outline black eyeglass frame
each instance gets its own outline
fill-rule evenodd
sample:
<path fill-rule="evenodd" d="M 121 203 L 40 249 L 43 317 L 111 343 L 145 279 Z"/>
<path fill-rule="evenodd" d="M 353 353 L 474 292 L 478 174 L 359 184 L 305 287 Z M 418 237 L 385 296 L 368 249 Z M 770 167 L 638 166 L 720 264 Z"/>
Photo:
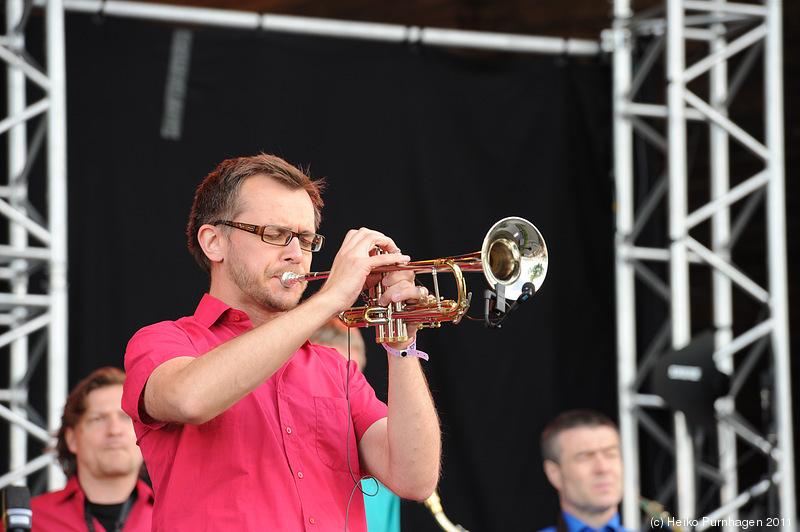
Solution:
<path fill-rule="evenodd" d="M 284 227 L 273 225 L 264 225 L 262 226 L 235 221 L 225 220 L 217 220 L 211 225 L 224 225 L 258 235 L 264 243 L 284 247 L 289 245 L 293 238 L 297 238 L 302 251 L 317 252 L 321 250 L 323 246 L 325 238 L 323 235 L 309 232 L 296 232 Z M 287 235 L 284 243 L 274 242 L 265 239 L 264 235 L 267 229 L 274 229 Z M 307 241 L 308 245 L 303 245 Z"/>

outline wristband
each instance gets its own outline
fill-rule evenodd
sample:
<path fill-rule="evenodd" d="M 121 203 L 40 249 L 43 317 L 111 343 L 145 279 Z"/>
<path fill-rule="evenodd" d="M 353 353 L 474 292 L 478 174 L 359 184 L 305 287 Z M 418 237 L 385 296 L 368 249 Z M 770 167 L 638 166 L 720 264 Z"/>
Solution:
<path fill-rule="evenodd" d="M 416 349 L 416 338 L 410 345 L 405 348 L 401 350 L 397 350 L 392 348 L 385 343 L 382 343 L 383 346 L 389 354 L 399 357 L 404 358 L 409 357 L 407 356 L 417 357 L 427 361 L 429 357 L 425 352 L 420 351 Z"/>

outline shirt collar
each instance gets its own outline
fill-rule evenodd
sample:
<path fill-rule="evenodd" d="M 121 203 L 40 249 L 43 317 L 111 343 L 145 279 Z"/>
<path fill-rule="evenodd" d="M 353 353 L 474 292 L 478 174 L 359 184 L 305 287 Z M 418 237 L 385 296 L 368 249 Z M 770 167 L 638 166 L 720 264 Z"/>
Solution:
<path fill-rule="evenodd" d="M 77 479 L 77 475 L 73 475 L 68 479 L 64 488 L 53 495 L 53 497 L 58 497 L 61 501 L 65 501 L 74 497 L 78 497 L 82 503 L 84 496 Z"/>
<path fill-rule="evenodd" d="M 564 519 L 568 532 L 624 532 L 624 528 L 621 526 L 619 514 L 615 514 L 606 524 L 598 529 L 593 528 L 567 512 L 563 510 Z"/>
<path fill-rule="evenodd" d="M 198 322 L 206 327 L 210 328 L 229 310 L 237 314 L 237 321 L 249 319 L 244 312 L 234 309 L 222 301 L 206 293 L 201 300 L 194 314 L 195 318 Z"/>

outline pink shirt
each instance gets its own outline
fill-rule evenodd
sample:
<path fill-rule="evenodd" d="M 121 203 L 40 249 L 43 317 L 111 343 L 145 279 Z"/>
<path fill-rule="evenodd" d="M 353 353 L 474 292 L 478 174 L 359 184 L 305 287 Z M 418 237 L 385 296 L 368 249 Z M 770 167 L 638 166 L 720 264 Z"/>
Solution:
<path fill-rule="evenodd" d="M 43 494 L 31 499 L 32 521 L 32 532 L 86 532 L 88 528 L 85 515 L 85 496 L 81 489 L 76 476 L 71 476 L 63 490 Z M 137 498 L 126 519 L 123 530 L 127 532 L 149 532 L 151 528 L 151 518 L 153 510 L 153 493 L 149 486 L 140 479 L 137 483 Z M 101 532 L 105 530 L 95 517 L 93 524 L 96 532 Z"/>
<path fill-rule="evenodd" d="M 125 360 L 126 375 L 122 406 L 131 417 L 155 490 L 153 531 L 183 531 L 344 530 L 345 518 L 351 531 L 366 530 L 363 500 L 352 478 L 361 476 L 356 443 L 374 422 L 387 415 L 387 408 L 352 363 L 349 373 L 350 416 L 346 396 L 348 372 L 344 358 L 335 350 L 306 343 L 266 382 L 224 413 L 202 425 L 165 424 L 141 418 L 137 405 L 150 373 L 162 363 L 177 356 L 199 356 L 253 327 L 247 315 L 206 294 L 193 315 L 174 322 L 162 322 L 139 330 L 129 342 Z"/>

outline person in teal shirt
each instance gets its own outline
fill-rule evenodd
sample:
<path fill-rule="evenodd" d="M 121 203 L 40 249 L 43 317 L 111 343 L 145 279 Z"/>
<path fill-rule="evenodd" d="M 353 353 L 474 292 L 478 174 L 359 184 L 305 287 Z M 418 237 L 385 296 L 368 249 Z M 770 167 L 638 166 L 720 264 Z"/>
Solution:
<path fill-rule="evenodd" d="M 367 528 L 369 532 L 400 532 L 400 498 L 376 479 L 372 477 L 361 479 L 361 488 L 364 495 L 364 500 L 367 522 Z"/>

